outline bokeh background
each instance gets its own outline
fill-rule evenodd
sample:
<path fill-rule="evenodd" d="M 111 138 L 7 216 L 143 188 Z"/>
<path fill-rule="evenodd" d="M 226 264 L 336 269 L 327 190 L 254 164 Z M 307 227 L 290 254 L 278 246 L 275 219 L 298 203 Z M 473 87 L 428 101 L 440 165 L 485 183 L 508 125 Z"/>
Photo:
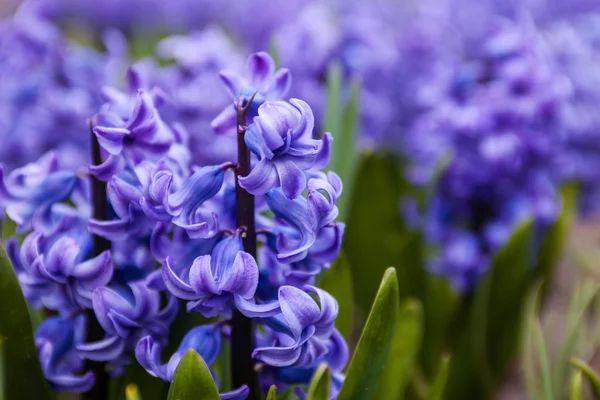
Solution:
<path fill-rule="evenodd" d="M 353 283 L 350 297 L 346 297 L 349 332 L 356 342 L 386 266 L 398 268 L 402 299 L 416 298 L 423 307 L 423 336 L 407 395 L 419 398 L 420 385 L 434 378 L 441 357 L 451 354 L 447 398 L 540 398 L 539 387 L 552 386 L 554 398 L 564 398 L 568 380 L 567 355 L 577 354 L 600 369 L 599 301 L 600 195 L 600 2 L 589 0 L 423 0 L 310 1 L 306 0 L 43 0 L 24 3 L 0 0 L 0 162 L 9 170 L 35 160 L 49 149 L 57 149 L 63 162 L 76 169 L 88 164 L 88 120 L 110 94 L 105 86 L 126 88 L 127 70 L 131 64 L 146 88 L 164 94 L 168 118 L 179 121 L 187 128 L 195 164 L 208 165 L 232 159 L 235 138 L 215 135 L 210 123 L 231 100 L 221 89 L 219 70 L 243 71 L 248 53 L 265 50 L 294 76 L 289 96 L 305 99 L 316 114 L 315 136 L 329 130 L 335 139 L 332 165 L 346 185 L 339 209 L 346 226 L 343 257 Z M 548 384 L 541 353 L 548 353 L 553 381 Z"/>

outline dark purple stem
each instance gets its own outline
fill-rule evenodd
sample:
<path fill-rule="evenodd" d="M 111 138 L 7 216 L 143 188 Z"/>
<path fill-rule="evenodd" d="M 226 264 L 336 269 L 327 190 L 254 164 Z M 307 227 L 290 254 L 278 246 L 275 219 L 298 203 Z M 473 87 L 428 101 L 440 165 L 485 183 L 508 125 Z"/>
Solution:
<path fill-rule="evenodd" d="M 237 117 L 237 129 L 238 163 L 235 170 L 236 180 L 236 222 L 238 229 L 244 229 L 242 234 L 244 250 L 256 258 L 255 201 L 253 196 L 239 185 L 238 176 L 246 176 L 250 173 L 251 165 L 251 154 L 245 142 L 246 120 L 248 109 L 254 98 L 254 94 L 246 104 L 236 103 Z M 232 382 L 234 389 L 245 384 L 250 388 L 249 400 L 259 400 L 259 392 L 252 354 L 254 347 L 253 321 L 234 309 L 231 324 L 231 358 Z"/>
<path fill-rule="evenodd" d="M 88 360 L 85 365 L 94 372 L 95 378 L 95 384 L 92 389 L 85 394 L 85 398 L 91 400 L 104 400 L 108 397 L 109 381 L 109 376 L 103 362 L 94 362 Z M 93 218 L 99 220 L 108 220 L 108 202 L 106 190 L 106 184 L 91 175 L 91 194 L 93 213 Z M 87 310 L 87 319 L 86 342 L 94 342 L 104 339 L 105 332 L 98 322 L 93 310 Z M 102 163 L 100 148 L 99 144 L 93 130 L 92 121 L 89 122 L 90 127 L 91 155 L 93 165 L 98 165 Z M 96 256 L 104 251 L 112 249 L 110 241 L 105 238 L 93 234 L 93 240 L 94 246 L 92 256 Z"/>

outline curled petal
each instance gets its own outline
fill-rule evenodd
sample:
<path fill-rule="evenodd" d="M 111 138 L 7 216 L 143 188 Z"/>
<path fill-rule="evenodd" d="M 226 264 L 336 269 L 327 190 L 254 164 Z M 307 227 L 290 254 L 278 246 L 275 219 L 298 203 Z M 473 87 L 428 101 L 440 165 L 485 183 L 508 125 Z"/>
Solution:
<path fill-rule="evenodd" d="M 110 155 L 103 163 L 99 165 L 90 165 L 88 168 L 91 174 L 101 181 L 107 181 L 124 168 L 125 164 L 123 157 L 116 155 Z"/>
<path fill-rule="evenodd" d="M 256 87 L 260 89 L 266 84 L 268 79 L 273 75 L 275 67 L 274 61 L 268 53 L 264 52 L 258 52 L 249 56 L 247 66 L 247 74 L 251 83 Z"/>
<path fill-rule="evenodd" d="M 255 304 L 254 302 L 246 300 L 242 296 L 238 295 L 234 295 L 234 301 L 237 309 L 244 315 L 249 318 L 265 318 L 274 316 L 281 313 L 280 303 L 276 301 L 264 304 Z"/>
<path fill-rule="evenodd" d="M 82 285 L 87 289 L 92 290 L 100 286 L 106 286 L 112 277 L 114 268 L 113 261 L 110 251 L 106 250 L 96 257 L 85 261 L 75 266 L 72 272 L 72 276 L 79 279 Z"/>
<path fill-rule="evenodd" d="M 306 293 L 300 289 L 290 286 L 280 287 L 278 296 L 282 314 L 288 326 L 296 339 L 297 340 L 300 338 L 305 328 L 315 323 L 321 314 L 319 308 L 313 299 Z"/>
<path fill-rule="evenodd" d="M 101 341 L 90 343 L 80 344 L 76 347 L 79 355 L 83 358 L 95 361 L 109 361 L 117 359 L 125 351 L 125 341 L 121 338 L 117 336 L 110 336 Z"/>
<path fill-rule="evenodd" d="M 92 372 L 88 372 L 81 376 L 69 375 L 52 375 L 47 378 L 51 385 L 56 391 L 60 392 L 81 393 L 89 391 L 95 383 L 95 377 Z"/>
<path fill-rule="evenodd" d="M 302 170 L 291 160 L 283 158 L 274 162 L 277 173 L 284 195 L 289 199 L 294 199 L 299 196 L 306 187 L 307 179 Z"/>
<path fill-rule="evenodd" d="M 220 281 L 218 289 L 239 295 L 247 299 L 252 298 L 258 285 L 258 280 L 259 276 L 258 267 L 253 257 L 248 253 L 239 251 L 231 267 L 226 269 L 225 275 Z"/>
<path fill-rule="evenodd" d="M 317 320 L 313 321 L 317 328 L 317 335 L 321 334 L 320 330 L 321 328 L 329 334 L 338 315 L 339 309 L 338 303 L 333 296 L 323 290 L 313 286 L 308 285 L 303 288 L 307 292 L 316 294 L 319 301 L 320 309 L 320 314 Z"/>
<path fill-rule="evenodd" d="M 216 133 L 221 135 L 235 132 L 236 128 L 237 120 L 236 121 L 237 115 L 236 110 L 233 104 L 225 108 L 213 119 L 211 123 L 211 127 Z"/>
<path fill-rule="evenodd" d="M 287 68 L 281 68 L 273 75 L 273 79 L 272 86 L 268 92 L 268 100 L 275 100 L 284 98 L 289 91 L 292 81 L 292 76 L 290 72 Z"/>
<path fill-rule="evenodd" d="M 285 367 L 294 365 L 300 357 L 303 349 L 299 346 L 291 346 L 289 347 L 263 347 L 255 349 L 252 355 L 254 358 L 262 361 L 269 365 L 276 367 Z"/>
<path fill-rule="evenodd" d="M 248 386 L 244 385 L 239 388 L 228 392 L 222 393 L 220 395 L 220 399 L 223 400 L 243 400 L 247 398 L 249 394 L 249 390 Z"/>
<path fill-rule="evenodd" d="M 169 291 L 177 297 L 186 300 L 194 300 L 198 298 L 198 296 L 191 286 L 183 281 L 172 268 L 172 261 L 170 257 L 167 257 L 163 264 L 162 271 L 162 275 L 165 285 Z"/>
<path fill-rule="evenodd" d="M 313 168 L 318 169 L 324 169 L 329 163 L 331 155 L 331 143 L 333 140 L 331 133 L 325 132 L 323 135 L 322 141 L 314 161 Z M 340 190 L 341 193 L 341 187 Z"/>
<path fill-rule="evenodd" d="M 205 255 L 196 258 L 191 266 L 189 274 L 190 285 L 193 289 L 196 295 L 194 298 L 209 296 L 215 294 L 220 294 L 219 288 L 217 286 L 211 270 L 211 255 Z"/>
<path fill-rule="evenodd" d="M 266 158 L 264 158 L 258 162 L 247 176 L 238 176 L 239 185 L 253 195 L 261 195 L 266 193 L 278 184 L 278 176 L 277 171 L 273 162 Z"/>
<path fill-rule="evenodd" d="M 114 155 L 119 155 L 123 148 L 123 139 L 131 132 L 127 129 L 123 128 L 109 127 L 104 127 L 98 126 L 93 128 L 93 131 L 101 147 L 106 150 L 109 154 Z"/>
<path fill-rule="evenodd" d="M 156 344 L 151 336 L 146 336 L 138 341 L 135 350 L 135 357 L 142 367 L 151 375 L 164 380 L 169 380 L 167 373 L 167 369 L 166 365 L 160 363 L 160 356 L 162 348 L 157 342 Z"/>

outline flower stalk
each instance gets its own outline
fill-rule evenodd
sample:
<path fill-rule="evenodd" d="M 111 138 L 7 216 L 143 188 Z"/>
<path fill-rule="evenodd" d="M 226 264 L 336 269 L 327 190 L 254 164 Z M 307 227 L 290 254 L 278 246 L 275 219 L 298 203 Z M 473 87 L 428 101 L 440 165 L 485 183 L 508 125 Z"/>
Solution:
<path fill-rule="evenodd" d="M 108 219 L 108 201 L 106 189 L 106 183 L 99 180 L 90 174 L 91 183 L 92 215 L 94 219 L 103 221 Z M 91 390 L 85 394 L 85 398 L 91 400 L 104 400 L 108 397 L 109 376 L 106 371 L 104 362 L 97 362 L 88 360 L 89 368 L 94 372 L 95 378 L 95 384 Z M 87 315 L 87 325 L 86 334 L 88 342 L 94 342 L 102 340 L 105 334 L 104 330 L 99 323 L 92 308 L 86 311 Z M 90 129 L 90 136 L 92 165 L 96 166 L 101 164 L 102 160 L 99 143 L 93 131 L 93 124 L 91 119 L 89 123 Z M 103 252 L 111 249 L 111 242 L 107 239 L 98 235 L 93 235 L 93 257 L 98 256 Z"/>
<path fill-rule="evenodd" d="M 240 100 L 236 101 L 238 162 L 235 172 L 236 190 L 236 223 L 239 230 L 244 230 L 242 235 L 244 251 L 256 258 L 257 251 L 255 221 L 255 197 L 239 185 L 238 178 L 247 176 L 251 170 L 251 153 L 245 142 L 246 124 L 246 116 L 254 98 L 254 94 L 245 104 Z M 231 363 L 233 388 L 246 384 L 250 390 L 249 400 L 258 399 L 258 392 L 257 378 L 252 357 L 252 352 L 254 348 L 253 324 L 251 319 L 246 317 L 238 310 L 234 308 L 231 323 Z"/>

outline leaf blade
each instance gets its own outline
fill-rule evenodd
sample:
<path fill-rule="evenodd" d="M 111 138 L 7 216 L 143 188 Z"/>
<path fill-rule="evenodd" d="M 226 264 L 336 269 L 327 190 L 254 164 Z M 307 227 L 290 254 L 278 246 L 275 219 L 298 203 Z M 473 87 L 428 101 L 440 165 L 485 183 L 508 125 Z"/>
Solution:
<path fill-rule="evenodd" d="M 397 325 L 397 318 L 399 310 L 399 292 L 396 272 L 394 268 L 388 268 L 385 273 L 366 324 L 347 372 L 346 378 L 338 396 L 338 400 L 364 400 L 373 398 L 381 371 L 387 358 L 391 344 Z"/>
<path fill-rule="evenodd" d="M 181 360 L 175 372 L 174 378 L 169 389 L 167 400 L 193 400 L 197 399 L 214 400 L 221 400 L 218 391 L 209 369 L 205 362 L 195 350 L 189 349 Z"/>

